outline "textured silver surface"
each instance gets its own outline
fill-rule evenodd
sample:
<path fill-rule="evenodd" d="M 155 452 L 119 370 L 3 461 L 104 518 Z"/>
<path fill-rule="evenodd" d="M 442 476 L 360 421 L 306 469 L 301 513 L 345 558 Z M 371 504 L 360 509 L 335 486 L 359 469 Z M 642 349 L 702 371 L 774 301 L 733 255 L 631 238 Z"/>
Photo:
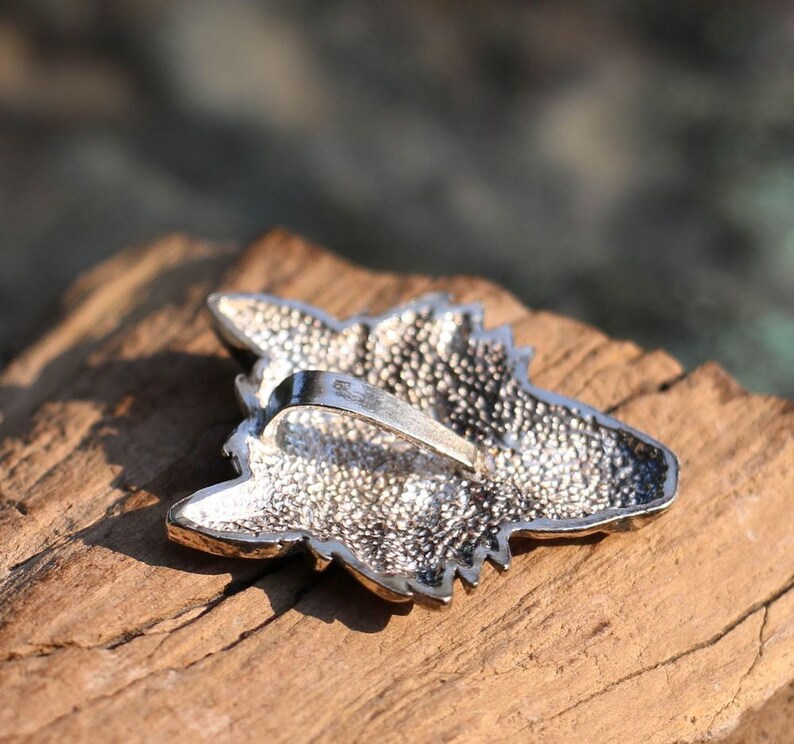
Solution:
<path fill-rule="evenodd" d="M 509 535 L 556 536 L 630 527 L 664 509 L 674 498 L 678 470 L 674 456 L 660 444 L 587 406 L 532 387 L 525 376 L 532 350 L 514 348 L 509 327 L 483 331 L 480 306 L 455 306 L 443 297 L 429 296 L 375 318 L 359 317 L 341 323 L 310 307 L 260 295 L 214 295 L 209 302 L 222 338 L 234 349 L 251 351 L 258 359 L 250 374 L 238 377 L 237 386 L 247 417 L 225 445 L 241 476 L 233 481 L 204 489 L 173 507 L 168 518 L 172 539 L 218 553 L 268 557 L 305 544 L 321 566 L 336 556 L 366 584 L 388 599 L 417 599 L 432 604 L 449 602 L 456 574 L 468 585 L 476 584 L 484 558 L 507 567 Z M 396 396 L 488 453 L 492 466 L 488 475 L 474 473 L 445 457 L 429 453 L 368 422 L 315 409 L 298 408 L 282 413 L 277 426 L 265 428 L 265 409 L 274 389 L 285 377 L 301 370 L 327 370 L 354 376 Z"/>

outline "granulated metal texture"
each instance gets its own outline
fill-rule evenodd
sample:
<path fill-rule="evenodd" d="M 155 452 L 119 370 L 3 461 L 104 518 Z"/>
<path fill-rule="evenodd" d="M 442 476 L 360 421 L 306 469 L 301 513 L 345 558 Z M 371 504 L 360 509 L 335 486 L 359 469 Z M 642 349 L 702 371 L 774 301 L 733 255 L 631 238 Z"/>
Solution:
<path fill-rule="evenodd" d="M 322 564 L 336 556 L 369 586 L 390 599 L 415 599 L 444 604 L 450 600 L 455 575 L 474 585 L 485 557 L 505 567 L 509 561 L 508 539 L 514 532 L 537 537 L 584 533 L 629 527 L 669 506 L 674 496 L 678 472 L 674 456 L 659 443 L 586 406 L 530 386 L 526 372 L 531 350 L 514 348 L 509 328 L 483 331 L 481 307 L 452 305 L 445 297 L 429 296 L 376 318 L 360 317 L 341 323 L 310 307 L 263 296 L 218 294 L 209 301 L 223 339 L 235 349 L 251 351 L 258 359 L 251 372 L 236 381 L 248 417 L 225 445 L 241 474 L 235 481 L 205 489 L 173 507 L 169 530 L 178 541 L 223 554 L 274 556 L 304 544 Z M 472 442 L 488 455 L 489 469 L 483 473 L 468 471 L 449 459 L 426 451 L 369 422 L 306 407 L 287 412 L 273 427 L 264 427 L 264 411 L 273 390 L 286 376 L 302 370 L 326 370 L 351 375 L 388 392 Z"/>

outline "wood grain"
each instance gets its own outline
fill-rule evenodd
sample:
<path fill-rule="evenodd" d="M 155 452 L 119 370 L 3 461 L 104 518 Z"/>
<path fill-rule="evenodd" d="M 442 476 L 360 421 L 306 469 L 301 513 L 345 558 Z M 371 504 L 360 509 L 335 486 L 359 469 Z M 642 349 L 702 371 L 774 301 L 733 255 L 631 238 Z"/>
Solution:
<path fill-rule="evenodd" d="M 686 374 L 671 356 L 612 339 L 576 321 L 528 309 L 495 285 L 469 276 L 437 279 L 366 272 L 279 230 L 244 252 L 176 237 L 125 253 L 84 277 L 68 295 L 62 319 L 0 376 L 0 735 L 3 741 L 279 741 L 549 741 L 694 742 L 762 731 L 752 711 L 773 709 L 790 722 L 790 685 L 794 675 L 794 406 L 782 400 L 749 394 L 712 363 Z M 231 384 L 237 369 L 212 334 L 202 300 L 218 287 L 272 293 L 311 302 L 339 316 L 382 309 L 432 289 L 451 291 L 459 300 L 483 300 L 488 324 L 512 323 L 517 341 L 538 347 L 531 373 L 535 382 L 609 411 L 674 448 L 683 463 L 679 501 L 669 513 L 639 532 L 545 544 L 515 542 L 513 568 L 501 577 L 488 568 L 475 595 L 457 594 L 452 609 L 441 613 L 389 605 L 370 595 L 337 567 L 315 574 L 301 557 L 269 562 L 221 559 L 170 545 L 162 523 L 170 503 L 231 473 L 219 447 L 240 417 Z"/>

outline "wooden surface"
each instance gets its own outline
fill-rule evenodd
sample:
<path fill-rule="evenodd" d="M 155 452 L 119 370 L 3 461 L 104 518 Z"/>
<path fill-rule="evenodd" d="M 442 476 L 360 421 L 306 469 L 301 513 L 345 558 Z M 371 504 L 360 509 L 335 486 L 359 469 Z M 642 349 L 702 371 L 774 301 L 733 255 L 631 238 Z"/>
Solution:
<path fill-rule="evenodd" d="M 432 279 L 369 273 L 278 231 L 243 253 L 178 237 L 126 253 L 92 272 L 72 288 L 61 321 L 7 368 L 0 379 L 0 578 L 0 738 L 4 741 L 402 741 L 752 741 L 791 722 L 794 652 L 794 409 L 786 401 L 748 394 L 713 363 L 686 374 L 664 351 L 645 351 L 566 318 L 527 310 L 500 288 L 476 278 Z M 611 411 L 675 449 L 683 465 L 679 500 L 669 513 L 639 532 L 548 544 L 514 542 L 514 565 L 504 576 L 486 568 L 479 591 L 469 597 L 458 590 L 452 609 L 439 613 L 388 605 L 366 592 L 337 567 L 317 575 L 301 557 L 269 562 L 218 559 L 167 543 L 162 525 L 167 506 L 186 494 L 231 474 L 219 448 L 241 416 L 231 386 L 237 369 L 211 333 L 203 297 L 220 287 L 273 293 L 309 301 L 341 316 L 364 310 L 377 311 L 431 289 L 451 290 L 460 300 L 483 300 L 488 325 L 511 322 L 518 342 L 538 347 L 531 374 L 536 383 Z"/>

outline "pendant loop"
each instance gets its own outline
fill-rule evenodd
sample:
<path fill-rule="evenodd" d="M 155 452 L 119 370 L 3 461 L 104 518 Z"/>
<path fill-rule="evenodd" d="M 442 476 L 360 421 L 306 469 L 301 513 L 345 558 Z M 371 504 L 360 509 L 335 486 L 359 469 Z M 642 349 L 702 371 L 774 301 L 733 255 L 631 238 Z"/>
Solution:
<path fill-rule="evenodd" d="M 266 406 L 263 429 L 273 425 L 280 415 L 294 408 L 304 407 L 324 409 L 363 420 L 395 434 L 425 450 L 448 458 L 468 469 L 478 472 L 487 469 L 487 458 L 476 445 L 460 436 L 445 426 L 394 395 L 353 376 L 321 370 L 305 370 L 289 375 L 273 391 Z"/>

